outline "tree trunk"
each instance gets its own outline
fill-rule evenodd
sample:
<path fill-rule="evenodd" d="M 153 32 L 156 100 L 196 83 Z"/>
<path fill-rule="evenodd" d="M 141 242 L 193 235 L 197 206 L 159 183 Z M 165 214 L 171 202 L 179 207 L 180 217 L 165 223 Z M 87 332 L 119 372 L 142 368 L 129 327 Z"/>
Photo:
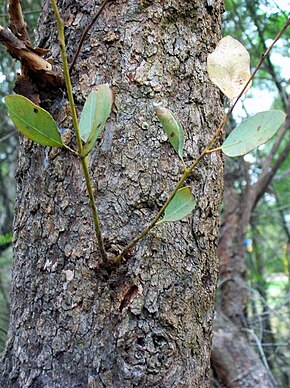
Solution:
<path fill-rule="evenodd" d="M 272 388 L 276 386 L 272 378 L 270 373 L 254 351 L 249 345 L 248 341 L 245 337 L 230 320 L 223 315 L 218 313 L 215 318 L 212 356 L 212 360 L 214 369 L 217 375 L 226 388 Z"/>
<path fill-rule="evenodd" d="M 209 386 L 209 366 L 216 282 L 219 267 L 216 252 L 219 207 L 221 200 L 223 181 L 223 164 L 219 154 L 209 154 L 188 181 L 197 200 L 197 206 L 190 219 L 157 227 L 138 244 L 128 260 L 112 272 L 100 267 L 100 258 L 95 240 L 90 209 L 79 161 L 67 151 L 46 149 L 21 139 L 17 185 L 11 318 L 9 336 L 3 361 L 1 387 L 16 387 L 204 387 Z M 220 17 L 223 2 L 172 0 L 147 1 L 109 2 L 89 34 L 72 75 L 75 99 L 80 110 L 88 94 L 97 84 L 107 82 L 111 84 L 115 93 L 114 109 L 109 122 L 89 161 L 107 250 L 113 252 L 130 241 L 156 214 L 179 178 L 182 166 L 158 125 L 152 109 L 152 101 L 165 101 L 182 121 L 186 132 L 185 157 L 188 161 L 196 158 L 212 135 L 221 117 L 221 104 L 219 93 L 208 80 L 205 60 L 220 38 Z M 73 55 L 83 32 L 100 2 L 58 1 L 65 24 L 69 60 Z M 55 21 L 48 1 L 45 1 L 38 29 L 41 43 L 50 48 L 53 58 L 60 59 Z M 56 98 L 44 102 L 61 127 L 72 128 L 67 100 L 62 90 Z"/>

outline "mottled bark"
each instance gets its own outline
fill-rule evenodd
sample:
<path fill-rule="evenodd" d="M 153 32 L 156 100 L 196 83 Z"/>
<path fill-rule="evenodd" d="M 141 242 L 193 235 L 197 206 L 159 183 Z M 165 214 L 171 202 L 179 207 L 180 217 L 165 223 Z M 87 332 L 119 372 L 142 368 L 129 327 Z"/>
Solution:
<path fill-rule="evenodd" d="M 197 206 L 191 218 L 156 228 L 137 246 L 130 259 L 117 270 L 109 272 L 99 266 L 100 259 L 94 236 L 90 209 L 79 162 L 76 158 L 65 151 L 54 151 L 22 140 L 20 148 L 15 225 L 13 284 L 10 330 L 2 370 L 2 387 L 27 387 L 209 387 L 209 365 L 215 290 L 219 265 L 216 253 L 216 243 L 223 177 L 222 160 L 220 154 L 210 154 L 188 181 L 197 200 Z M 181 165 L 158 125 L 152 109 L 152 101 L 166 101 L 183 122 L 186 134 L 185 157 L 189 161 L 197 156 L 213 133 L 221 116 L 220 94 L 207 78 L 206 57 L 214 48 L 220 37 L 221 1 L 160 0 L 156 1 L 114 1 L 106 7 L 86 41 L 73 73 L 74 93 L 80 110 L 89 91 L 98 83 L 109 82 L 116 93 L 114 111 L 101 139 L 90 158 L 90 169 L 94 178 L 95 192 L 107 249 L 112 251 L 128 242 L 152 217 L 161 206 L 180 175 Z M 58 1 L 65 20 L 69 59 L 72 57 L 81 34 L 99 3 L 95 1 Z M 45 1 L 39 27 L 40 41 L 50 48 L 53 58 L 60 58 L 55 25 L 48 1 Z M 66 96 L 61 92 L 58 98 L 46 104 L 62 128 L 71 127 Z"/>

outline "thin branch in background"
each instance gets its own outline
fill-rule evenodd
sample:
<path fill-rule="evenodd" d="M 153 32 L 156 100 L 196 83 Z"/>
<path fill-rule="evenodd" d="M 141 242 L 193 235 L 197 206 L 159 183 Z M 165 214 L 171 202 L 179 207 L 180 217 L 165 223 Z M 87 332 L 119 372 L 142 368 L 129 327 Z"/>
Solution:
<path fill-rule="evenodd" d="M 5 141 L 9 138 L 16 134 L 17 131 L 15 130 L 7 134 L 1 138 L 0 139 L 0 143 L 4 142 Z"/>
<path fill-rule="evenodd" d="M 287 105 L 288 97 L 279 80 L 271 60 L 270 56 L 267 56 L 266 60 L 266 64 L 268 68 L 268 70 L 270 74 L 279 93 L 284 108 L 286 111 Z M 250 0 L 246 0 L 247 7 L 250 14 L 254 22 L 257 29 L 258 35 L 260 39 L 260 42 L 264 51 L 267 48 L 264 35 L 264 30 L 263 32 L 260 23 L 260 19 L 253 4 Z"/>
<path fill-rule="evenodd" d="M 39 10 L 31 11 L 24 11 L 23 10 L 22 15 L 24 15 L 39 14 L 41 11 L 41 9 L 37 9 Z M 0 13 L 0 17 L 8 17 L 9 15 L 9 13 L 2 13 L 1 15 Z"/>
<path fill-rule="evenodd" d="M 272 187 L 272 194 L 274 195 L 276 202 L 277 206 L 276 208 L 279 214 L 281 221 L 283 229 L 287 238 L 287 242 L 289 245 L 290 241 L 290 230 L 287 224 L 286 218 L 282 207 L 281 204 L 278 193 Z"/>
<path fill-rule="evenodd" d="M 250 334 L 254 339 L 257 345 L 262 361 L 272 382 L 275 385 L 273 386 L 277 386 L 277 383 L 272 374 L 267 361 L 263 348 L 259 339 L 253 330 L 251 329 L 244 328 L 242 330 Z"/>
<path fill-rule="evenodd" d="M 278 4 L 275 0 L 272 0 L 272 1 L 277 8 L 285 18 L 286 20 L 288 16 L 287 14 Z"/>
<path fill-rule="evenodd" d="M 110 0 L 104 0 L 103 2 L 94 16 L 88 26 L 84 30 L 79 43 L 76 51 L 70 66 L 69 72 L 71 73 L 73 69 L 79 55 L 84 41 L 89 31 L 92 27 L 101 13 L 105 6 Z"/>
<path fill-rule="evenodd" d="M 289 322 L 285 319 L 281 313 L 277 313 L 277 311 L 275 311 L 279 308 L 274 309 L 269 307 L 269 305 L 266 300 L 262 297 L 258 290 L 251 288 L 253 287 L 248 286 L 244 286 L 250 293 L 250 297 L 252 298 L 253 296 L 251 295 L 253 295 L 259 299 L 267 308 L 269 312 L 270 313 L 280 320 L 286 324 L 289 329 L 290 327 L 290 326 Z M 288 301 L 287 302 L 288 304 Z"/>

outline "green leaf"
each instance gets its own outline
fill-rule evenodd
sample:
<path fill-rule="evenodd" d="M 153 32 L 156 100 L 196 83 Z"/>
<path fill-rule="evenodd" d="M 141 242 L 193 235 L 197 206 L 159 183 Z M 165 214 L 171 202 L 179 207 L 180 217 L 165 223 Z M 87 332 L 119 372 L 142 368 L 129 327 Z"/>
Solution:
<path fill-rule="evenodd" d="M 10 117 L 19 131 L 28 138 L 44 146 L 57 147 L 62 147 L 63 143 L 60 135 L 58 131 L 57 125 L 52 116 L 45 110 L 36 105 L 27 98 L 16 94 L 5 96 L 6 107 L 7 106 Z"/>
<path fill-rule="evenodd" d="M 286 116 L 284 112 L 277 110 L 269 110 L 271 111 L 260 112 L 245 120 L 232 131 L 221 147 L 222 150 L 227 156 L 232 157 L 238 156 L 246 154 L 255 148 L 265 143 L 278 131 L 283 124 Z"/>
<path fill-rule="evenodd" d="M 163 219 L 157 222 L 156 225 L 159 225 L 163 223 L 168 222 L 177 221 L 182 219 L 190 214 L 194 208 L 196 204 L 196 202 L 191 193 L 190 187 L 187 186 L 179 189 L 165 210 Z"/>
<path fill-rule="evenodd" d="M 181 159 L 183 159 L 184 134 L 182 126 L 172 111 L 160 105 L 155 105 L 155 111 L 157 116 L 162 126 L 164 131 L 167 135 L 169 141 Z"/>
<path fill-rule="evenodd" d="M 86 142 L 84 146 L 83 152 L 83 156 L 86 156 L 91 150 L 95 144 L 97 139 L 102 131 L 108 118 L 110 114 L 113 101 L 113 95 L 111 90 L 108 84 L 102 84 L 97 86 L 96 90 L 91 92 L 88 97 L 85 103 L 83 110 L 81 114 L 80 123 L 80 130 L 81 138 Z"/>

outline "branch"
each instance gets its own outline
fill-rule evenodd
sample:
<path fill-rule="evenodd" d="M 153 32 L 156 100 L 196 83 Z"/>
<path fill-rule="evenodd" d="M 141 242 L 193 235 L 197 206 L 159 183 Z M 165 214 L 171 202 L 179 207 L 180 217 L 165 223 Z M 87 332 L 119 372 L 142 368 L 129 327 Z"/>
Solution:
<path fill-rule="evenodd" d="M 281 84 L 281 82 L 279 81 L 270 57 L 271 56 L 267 56 L 266 61 L 267 67 L 268 65 L 268 70 L 276 87 L 278 90 L 284 109 L 286 110 L 287 104 L 287 95 Z M 262 46 L 265 51 L 267 49 L 263 32 L 261 29 L 259 16 L 257 14 L 252 2 L 248 0 L 247 1 L 247 7 L 254 22 L 256 26 L 259 38 Z"/>
<path fill-rule="evenodd" d="M 262 55 L 250 78 L 244 86 L 237 98 L 224 117 L 209 142 L 201 153 L 188 169 L 186 169 L 182 176 L 179 180 L 174 189 L 171 193 L 162 207 L 153 219 L 130 243 L 125 246 L 120 254 L 116 257 L 115 261 L 115 265 L 120 265 L 123 257 L 128 254 L 129 250 L 135 246 L 139 240 L 141 240 L 155 225 L 177 192 L 182 186 L 185 181 L 202 159 L 208 154 L 212 147 L 216 142 L 229 119 L 236 105 L 241 97 L 247 89 L 247 88 L 265 60 L 276 43 L 290 24 L 290 18 L 289 18 L 282 27 L 271 44 L 268 48 Z M 249 195 L 253 192 L 249 190 Z M 290 142 L 289 147 L 290 149 Z"/>
<path fill-rule="evenodd" d="M 46 49 L 32 46 L 22 13 L 21 4 L 21 0 L 9 0 L 9 27 L 5 28 L 0 25 L 0 42 L 4 45 L 11 56 L 21 62 L 21 76 L 18 75 L 18 91 L 38 104 L 40 103 L 37 85 L 39 85 L 43 88 L 47 85 L 54 87 L 63 83 L 61 76 L 57 70 L 52 71 L 52 64 L 41 57 L 50 51 Z M 32 86 L 33 92 L 30 90 Z"/>
<path fill-rule="evenodd" d="M 69 73 L 68 61 L 67 60 L 65 42 L 64 27 L 64 23 L 61 17 L 55 0 L 51 0 L 52 5 L 56 20 L 57 24 L 58 34 L 61 52 L 61 56 L 63 64 L 63 68 L 69 103 L 70 105 L 73 122 L 73 126 L 74 126 L 79 155 L 83 154 L 82 153 L 83 147 L 80 132 L 78 119 L 73 94 L 71 81 Z M 91 207 L 92 211 L 93 219 L 97 241 L 101 256 L 104 264 L 108 264 L 108 258 L 105 250 L 103 238 L 101 233 L 101 229 L 99 216 L 94 195 L 92 180 L 90 175 L 87 161 L 86 157 L 80 157 L 85 179 Z"/>
<path fill-rule="evenodd" d="M 89 24 L 85 29 L 82 35 L 76 51 L 73 59 L 71 63 L 69 71 L 70 71 L 70 75 L 71 74 L 80 52 L 84 41 L 89 31 L 92 27 L 101 13 L 104 8 L 106 4 L 109 0 L 104 0 L 104 1 L 101 5 L 98 10 Z"/>
<path fill-rule="evenodd" d="M 13 131 L 5 135 L 1 138 L 0 139 L 0 143 L 4 142 L 5 141 L 9 138 L 13 136 L 13 135 L 18 131 L 14 130 Z"/>

